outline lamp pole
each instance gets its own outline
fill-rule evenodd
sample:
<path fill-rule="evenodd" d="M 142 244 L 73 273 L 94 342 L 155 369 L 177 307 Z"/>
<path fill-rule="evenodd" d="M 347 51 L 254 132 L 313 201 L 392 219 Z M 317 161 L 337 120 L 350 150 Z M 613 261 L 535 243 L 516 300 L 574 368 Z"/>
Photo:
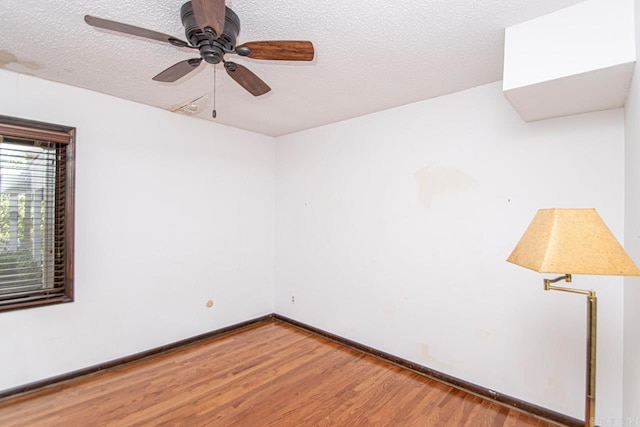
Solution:
<path fill-rule="evenodd" d="M 585 411 L 585 427 L 595 427 L 595 422 L 596 377 L 596 358 L 597 336 L 597 299 L 595 291 L 591 290 L 585 290 L 556 286 L 551 284 L 564 280 L 569 283 L 573 280 L 569 273 L 554 279 L 544 279 L 544 290 L 555 290 L 572 293 L 582 294 L 587 296 L 587 341 L 586 364 L 587 369 L 586 376 Z"/>

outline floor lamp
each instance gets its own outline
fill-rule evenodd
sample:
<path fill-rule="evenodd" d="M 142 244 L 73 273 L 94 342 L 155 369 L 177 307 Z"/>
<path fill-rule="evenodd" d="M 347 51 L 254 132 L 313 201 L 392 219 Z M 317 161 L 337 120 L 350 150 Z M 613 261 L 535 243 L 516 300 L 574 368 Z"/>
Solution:
<path fill-rule="evenodd" d="M 594 209 L 565 209 L 556 208 L 539 210 L 510 256 L 507 261 L 541 273 L 558 273 L 563 275 L 553 279 L 544 279 L 544 289 L 581 294 L 587 296 L 587 328 L 585 426 L 593 427 L 595 423 L 596 376 L 597 299 L 595 291 L 577 289 L 553 285 L 560 281 L 572 282 L 572 274 L 639 276 L 640 271 L 619 243 Z"/>

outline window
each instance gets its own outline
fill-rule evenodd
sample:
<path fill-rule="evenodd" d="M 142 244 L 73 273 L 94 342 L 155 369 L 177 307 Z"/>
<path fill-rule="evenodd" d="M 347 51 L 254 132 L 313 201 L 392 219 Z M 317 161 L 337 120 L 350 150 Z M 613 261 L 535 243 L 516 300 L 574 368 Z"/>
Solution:
<path fill-rule="evenodd" d="M 73 301 L 74 208 L 75 128 L 19 119 L 0 115 L 0 311 Z"/>

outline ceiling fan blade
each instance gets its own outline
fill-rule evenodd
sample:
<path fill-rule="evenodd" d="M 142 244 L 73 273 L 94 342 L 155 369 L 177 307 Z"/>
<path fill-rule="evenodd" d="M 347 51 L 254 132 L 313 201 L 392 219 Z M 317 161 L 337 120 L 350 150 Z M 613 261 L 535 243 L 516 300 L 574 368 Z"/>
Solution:
<path fill-rule="evenodd" d="M 236 53 L 243 56 L 247 56 L 254 59 L 278 60 L 297 61 L 311 61 L 314 57 L 314 49 L 313 44 L 309 41 L 257 41 L 245 43 L 236 48 Z"/>
<path fill-rule="evenodd" d="M 179 62 L 170 67 L 153 77 L 153 80 L 157 81 L 166 82 L 174 82 L 192 71 L 199 66 L 202 61 L 202 58 L 194 58 Z"/>
<path fill-rule="evenodd" d="M 192 9 L 194 13 L 198 26 L 203 30 L 209 28 L 213 30 L 217 36 L 220 36 L 224 30 L 226 9 L 225 6 L 225 0 L 191 0 Z"/>
<path fill-rule="evenodd" d="M 255 96 L 259 96 L 268 92 L 272 89 L 255 74 L 245 67 L 236 63 L 227 61 L 224 64 L 225 69 L 229 75 L 233 79 L 245 89 Z"/>
<path fill-rule="evenodd" d="M 169 43 L 176 46 L 183 47 L 191 47 L 188 43 L 172 36 L 132 25 L 122 23 L 87 15 L 85 15 L 84 19 L 86 23 L 92 26 L 105 29 L 155 40 Z"/>

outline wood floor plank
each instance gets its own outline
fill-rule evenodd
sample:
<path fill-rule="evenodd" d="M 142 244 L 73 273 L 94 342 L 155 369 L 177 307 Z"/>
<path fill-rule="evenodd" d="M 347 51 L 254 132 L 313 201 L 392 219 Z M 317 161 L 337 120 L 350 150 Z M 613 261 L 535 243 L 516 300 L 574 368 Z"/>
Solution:
<path fill-rule="evenodd" d="M 122 366 L 93 374 L 0 402 L 0 426 L 77 426 L 92 425 L 115 426 L 435 426 L 503 427 L 526 426 L 549 427 L 553 424 L 459 390 L 277 320 L 270 320 L 226 335 L 205 340 Z"/>

